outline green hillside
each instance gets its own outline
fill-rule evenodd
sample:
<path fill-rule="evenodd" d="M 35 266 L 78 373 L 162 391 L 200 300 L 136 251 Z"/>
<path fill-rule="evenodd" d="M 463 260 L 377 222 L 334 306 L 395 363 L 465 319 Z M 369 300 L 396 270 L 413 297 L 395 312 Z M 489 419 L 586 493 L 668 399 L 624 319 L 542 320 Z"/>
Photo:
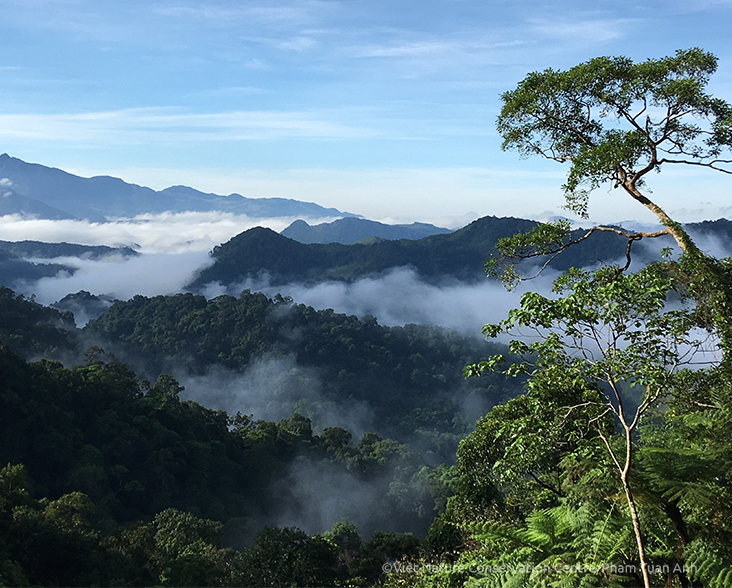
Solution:
<path fill-rule="evenodd" d="M 492 347 L 487 342 L 436 327 L 413 325 L 386 327 L 379 325 L 373 317 L 360 318 L 296 304 L 280 297 L 271 300 L 263 294 L 244 291 L 240 297 L 221 296 L 208 301 L 201 295 L 185 294 L 149 298 L 137 296 L 126 302 L 116 302 L 103 316 L 89 322 L 83 332 L 105 348 L 112 343 L 116 354 L 135 362 L 152 375 L 181 367 L 203 375 L 216 365 L 241 373 L 260 359 L 294 358 L 297 370 L 315 370 L 314 375 L 293 373 L 290 385 L 302 387 L 301 396 L 288 391 L 279 398 L 273 390 L 269 403 L 282 402 L 283 409 L 296 403 L 301 412 L 315 419 L 329 407 L 366 406 L 373 415 L 377 433 L 406 441 L 418 437 L 425 450 L 443 459 L 451 459 L 458 439 L 473 425 L 461 408 L 469 398 L 482 409 L 518 391 L 518 383 L 503 378 L 489 377 L 464 381 L 461 371 L 464 365 L 486 355 Z"/>
<path fill-rule="evenodd" d="M 315 282 L 330 280 L 350 281 L 361 277 L 380 273 L 396 267 L 412 267 L 425 279 L 438 279 L 449 277 L 470 281 L 485 280 L 484 263 L 494 252 L 494 244 L 500 238 L 527 231 L 537 225 L 534 221 L 512 218 L 484 217 L 451 234 L 434 235 L 417 240 L 378 241 L 367 244 L 303 244 L 287 238 L 268 229 L 259 227 L 241 233 L 212 251 L 215 263 L 202 271 L 190 285 L 193 290 L 211 282 L 234 284 L 266 272 L 274 284 L 292 281 Z M 583 266 L 599 261 L 609 262 L 623 256 L 626 244 L 620 236 L 606 233 L 597 233 L 555 260 L 553 267 L 560 269 L 575 265 Z"/>

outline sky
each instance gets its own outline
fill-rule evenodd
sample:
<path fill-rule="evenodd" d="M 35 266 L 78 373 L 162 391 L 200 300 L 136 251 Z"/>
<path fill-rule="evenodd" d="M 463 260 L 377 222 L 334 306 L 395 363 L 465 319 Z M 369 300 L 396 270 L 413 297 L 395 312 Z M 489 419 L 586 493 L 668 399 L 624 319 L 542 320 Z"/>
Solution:
<path fill-rule="evenodd" d="M 732 102 L 732 0 L 575 1 L 405 0 L 198 1 L 180 0 L 0 0 L 0 152 L 85 176 L 110 175 L 157 189 L 182 183 L 207 192 L 305 200 L 387 222 L 421 221 L 454 227 L 483 215 L 541 218 L 563 213 L 561 187 L 566 170 L 561 165 L 502 151 L 494 126 L 502 94 L 530 72 L 550 67 L 563 69 L 599 55 L 625 55 L 638 60 L 672 54 L 676 49 L 699 46 L 718 55 L 721 64 L 708 90 Z M 683 222 L 730 215 L 729 177 L 706 170 L 663 173 L 650 184 L 659 203 Z M 626 197 L 601 189 L 589 208 L 592 221 L 654 220 Z"/>

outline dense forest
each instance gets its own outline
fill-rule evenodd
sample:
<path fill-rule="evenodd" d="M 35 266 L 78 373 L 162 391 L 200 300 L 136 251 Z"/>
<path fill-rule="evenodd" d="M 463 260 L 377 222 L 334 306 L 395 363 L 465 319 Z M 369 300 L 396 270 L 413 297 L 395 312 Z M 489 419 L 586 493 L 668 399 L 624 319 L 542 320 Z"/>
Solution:
<path fill-rule="evenodd" d="M 519 391 L 501 376 L 463 382 L 461 367 L 503 347 L 427 326 L 381 327 L 372 317 L 358 319 L 248 292 L 209 300 L 190 294 L 118 302 L 82 331 L 75 328 L 72 314 L 42 306 L 3 287 L 0 293 L 1 337 L 0 447 L 2 506 L 8 525 L 0 544 L 2 581 L 7 585 L 182 585 L 325 585 L 376 582 L 384 562 L 456 544 L 455 532 L 430 527 L 452 493 L 456 443 L 471 429 L 473 417 L 463 407 L 472 396 L 474 413 Z M 319 374 L 322 385 L 317 397 L 321 405 L 358 403 L 369 408 L 372 428 L 356 437 L 347 428 L 311 420 L 325 414 L 307 393 L 307 380 L 282 400 L 282 410 L 301 409 L 274 423 L 241 413 L 226 414 L 180 398 L 184 388 L 164 369 L 183 365 L 193 373 L 204 373 L 213 365 L 240 372 L 261 357 L 293 356 L 303 379 L 306 368 Z M 147 380 L 100 346 L 116 341 L 114 352 L 130 361 Z M 294 520 L 309 529 L 310 535 L 295 527 L 276 523 Z M 162 538 L 168 532 L 184 536 Z"/>
<path fill-rule="evenodd" d="M 367 276 L 372 276 L 396 267 L 412 267 L 422 278 L 430 280 L 458 279 L 472 282 L 485 278 L 482 270 L 485 260 L 495 253 L 494 246 L 498 240 L 519 232 L 525 232 L 536 226 L 537 222 L 515 218 L 498 218 L 489 216 L 477 220 L 451 234 L 433 235 L 419 239 L 379 240 L 366 243 L 340 244 L 305 244 L 285 237 L 269 229 L 258 227 L 241 233 L 212 251 L 213 265 L 203 269 L 190 286 L 194 291 L 214 281 L 228 286 L 242 283 L 245 279 L 266 273 L 274 285 L 296 281 L 311 283 L 327 280 L 350 281 Z M 623 256 L 625 243 L 618 235 L 606 233 L 594 235 L 554 261 L 553 267 L 558 270 L 600 262 L 611 262 Z"/>
<path fill-rule="evenodd" d="M 80 331 L 71 316 L 2 289 L 0 416 L 0 515 L 5 521 L 0 539 L 0 577 L 5 585 L 211 585 L 268 586 L 407 585 L 419 586 L 506 585 L 537 582 L 634 586 L 640 583 L 632 528 L 613 458 L 623 451 L 623 431 L 614 424 L 607 386 L 591 368 L 585 372 L 547 336 L 531 344 L 515 340 L 510 349 L 425 326 L 382 327 L 371 317 L 359 319 L 249 292 L 210 300 L 191 294 L 120 301 Z M 666 297 L 694 295 L 676 285 L 688 270 L 676 262 L 663 262 L 625 276 L 613 265 L 594 272 L 572 271 L 557 281 L 558 299 L 525 296 L 520 310 L 487 335 L 522 327 L 576 329 L 574 340 L 598 323 L 630 335 L 611 358 L 629 374 L 621 394 L 626 412 L 642 415 L 632 435 L 633 465 L 631 478 L 653 578 L 681 586 L 723 577 L 729 569 L 730 520 L 729 370 L 725 363 L 707 371 L 668 368 L 697 343 L 684 334 L 693 323 L 715 330 L 709 314 L 665 308 Z M 344 397 L 370 405 L 377 430 L 355 436 L 346 427 L 318 424 L 319 407 L 290 395 L 283 404 L 304 409 L 276 422 L 213 410 L 181 397 L 184 388 L 167 372 L 182 365 L 192 373 L 204 374 L 214 366 L 241 373 L 262 357 L 287 356 L 318 371 L 326 384 L 318 397 L 326 405 Z M 473 428 L 457 399 L 478 397 L 487 413 Z M 664 383 L 664 394 L 645 404 L 644 386 L 651 378 Z M 349 516 L 334 521 L 317 502 L 327 497 Z M 478 378 L 461 379 L 465 364 Z M 462 436 L 455 465 L 449 456 Z M 646 369 L 640 388 L 632 383 Z"/>
<path fill-rule="evenodd" d="M 220 283 L 236 293 L 246 279 L 266 276 L 271 284 L 280 285 L 294 282 L 311 284 L 326 281 L 350 282 L 365 277 L 373 277 L 398 267 L 410 267 L 424 280 L 432 282 L 455 280 L 474 282 L 485 279 L 482 269 L 486 261 L 496 255 L 496 243 L 516 233 L 526 233 L 539 224 L 525 219 L 486 216 L 452 233 L 433 235 L 414 240 L 365 239 L 348 245 L 336 243 L 325 244 L 300 242 L 266 228 L 259 227 L 245 231 L 213 249 L 211 254 L 214 264 L 200 271 L 188 287 L 194 291 L 201 291 L 212 283 Z M 558 256 L 551 255 L 551 250 L 533 260 L 538 267 L 547 262 L 555 271 L 564 271 L 571 267 L 583 267 L 613 263 L 625 256 L 627 242 L 620 233 L 609 231 L 597 231 L 589 235 L 582 229 L 576 228 L 567 237 L 575 242 Z M 727 243 L 732 235 L 732 223 L 725 219 L 684 225 L 684 229 L 693 237 L 709 243 Z M 636 240 L 634 247 L 634 258 L 641 263 L 657 260 L 661 249 L 673 245 L 673 240 L 663 234 L 658 240 Z"/>
<path fill-rule="evenodd" d="M 267 404 L 281 404 L 286 414 L 293 407 L 316 421 L 330 409 L 336 412 L 363 412 L 369 430 L 415 444 L 439 461 L 451 461 L 458 440 L 467 434 L 476 418 L 491 405 L 517 393 L 520 385 L 498 376 L 466 381 L 462 378 L 462 367 L 488 354 L 496 345 L 439 328 L 421 325 L 383 327 L 372 317 L 357 318 L 325 310 L 320 311 L 279 296 L 269 300 L 264 294 L 245 291 L 237 298 L 223 295 L 209 300 L 200 295 L 186 294 L 148 298 L 140 296 L 113 305 L 105 314 L 87 324 L 83 331 L 85 339 L 136 365 L 148 377 L 177 370 L 195 374 L 209 374 L 214 366 L 241 373 L 254 364 L 284 358 L 290 359 L 283 372 L 271 378 L 282 380 L 284 389 L 268 389 Z"/>

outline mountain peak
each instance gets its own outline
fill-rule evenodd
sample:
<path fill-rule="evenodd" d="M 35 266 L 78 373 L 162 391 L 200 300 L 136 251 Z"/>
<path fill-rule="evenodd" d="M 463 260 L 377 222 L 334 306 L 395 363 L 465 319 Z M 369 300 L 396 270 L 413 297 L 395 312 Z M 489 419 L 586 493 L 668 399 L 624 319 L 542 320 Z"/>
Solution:
<path fill-rule="evenodd" d="M 419 223 L 391 225 L 365 219 L 352 217 L 344 217 L 331 222 L 311 226 L 301 220 L 295 221 L 282 231 L 282 235 L 303 243 L 333 243 L 348 244 L 374 237 L 387 240 L 393 240 L 406 239 L 415 240 L 432 235 L 449 233 L 449 230 L 424 223 Z"/>

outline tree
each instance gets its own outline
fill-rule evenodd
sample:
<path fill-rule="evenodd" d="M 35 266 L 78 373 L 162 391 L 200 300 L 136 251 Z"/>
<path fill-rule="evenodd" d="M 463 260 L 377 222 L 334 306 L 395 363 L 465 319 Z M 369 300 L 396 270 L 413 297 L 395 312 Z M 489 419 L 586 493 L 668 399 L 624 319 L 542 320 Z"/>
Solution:
<path fill-rule="evenodd" d="M 715 57 L 696 48 L 669 57 L 636 64 L 626 58 L 597 58 L 564 72 L 549 70 L 530 74 L 513 90 L 502 95 L 504 105 L 497 122 L 506 149 L 517 149 L 522 156 L 537 155 L 571 165 L 564 188 L 567 208 L 585 217 L 591 192 L 608 181 L 656 214 L 664 229 L 653 233 L 632 233 L 613 227 L 594 227 L 577 238 L 567 222 L 543 224 L 530 232 L 499 240 L 496 248 L 503 257 L 486 266 L 497 274 L 508 257 L 503 278 L 521 280 L 510 260 L 556 255 L 600 230 L 627 237 L 626 264 L 592 271 L 570 270 L 556 281 L 553 297 L 529 292 L 503 322 L 483 328 L 488 337 L 511 335 L 510 352 L 521 357 L 506 367 L 502 355 L 466 367 L 467 376 L 498 370 L 509 375 L 528 375 L 525 394 L 491 410 L 459 448 L 455 492 L 447 511 L 451 523 L 472 534 L 458 562 L 480 574 L 453 574 L 449 585 L 542 586 L 651 584 L 652 579 L 683 586 L 700 579 L 715 585 L 732 585 L 732 566 L 725 543 L 732 529 L 724 499 L 730 495 L 729 443 L 719 429 L 728 423 L 724 399 L 729 397 L 729 353 L 712 369 L 688 369 L 704 350 L 732 350 L 732 262 L 707 256 L 696 247 L 683 228 L 650 199 L 644 183 L 649 173 L 671 164 L 700 166 L 732 174 L 732 160 L 722 156 L 732 142 L 732 107 L 704 92 L 717 63 Z M 671 235 L 683 251 L 677 262 L 666 260 L 629 273 L 631 245 L 641 238 Z M 616 576 L 582 572 L 584 565 L 631 564 Z M 579 566 L 570 575 L 554 573 L 559 563 Z M 682 562 L 698 564 L 700 571 L 687 574 Z M 670 573 L 647 564 L 672 562 Z M 491 565 L 509 570 L 500 576 Z"/>
<path fill-rule="evenodd" d="M 335 584 L 338 561 L 338 547 L 319 535 L 309 536 L 301 530 L 294 527 L 280 528 L 266 526 L 255 535 L 255 544 L 243 554 L 240 576 L 236 578 L 236 586 L 331 586 Z"/>
<path fill-rule="evenodd" d="M 717 57 L 698 48 L 675 52 L 676 56 L 648 60 L 637 64 L 625 57 L 598 57 L 563 72 L 550 69 L 529 74 L 515 89 L 501 95 L 504 104 L 498 119 L 498 131 L 503 137 L 503 149 L 517 149 L 522 156 L 537 154 L 556 161 L 571 164 L 564 190 L 568 209 L 586 216 L 590 192 L 606 182 L 611 182 L 654 213 L 683 250 L 688 252 L 694 247 L 689 238 L 667 214 L 643 192 L 646 176 L 666 164 L 681 164 L 701 166 L 731 174 L 732 159 L 723 159 L 720 154 L 732 144 L 732 106 L 705 93 L 705 87 L 717 67 Z"/>
<path fill-rule="evenodd" d="M 591 274 L 571 270 L 555 283 L 556 301 L 529 292 L 504 322 L 483 328 L 489 337 L 527 327 L 539 336 L 537 342 L 513 341 L 511 350 L 527 357 L 526 362 L 508 367 L 507 373 L 527 372 L 535 379 L 560 381 L 569 377 L 599 391 L 601 399 L 564 407 L 566 419 L 580 409 L 596 408 L 595 415 L 586 415 L 588 426 L 594 427 L 618 472 L 632 522 L 645 586 L 650 586 L 644 543 L 631 480 L 638 427 L 645 416 L 674 390 L 681 366 L 700 345 L 688 335 L 694 325 L 716 332 L 725 351 L 732 345 L 730 263 L 712 258 L 700 251 L 683 228 L 649 197 L 646 182 L 648 174 L 670 164 L 701 166 L 732 175 L 732 160 L 722 155 L 732 146 L 732 106 L 704 91 L 717 66 L 717 58 L 697 48 L 676 52 L 675 56 L 635 63 L 626 57 L 599 57 L 565 71 L 546 70 L 529 74 L 514 90 L 502 94 L 503 107 L 496 123 L 505 149 L 515 149 L 523 156 L 537 155 L 570 165 L 564 189 L 566 208 L 586 218 L 591 192 L 608 182 L 654 213 L 664 228 L 654 233 L 630 233 L 614 227 L 595 226 L 579 238 L 571 239 L 569 222 L 541 225 L 530 233 L 501 240 L 497 248 L 504 257 L 516 259 L 545 255 L 554 256 L 596 231 L 613 231 L 628 238 L 625 267 L 607 267 Z M 629 275 L 631 245 L 638 239 L 670 235 L 683 252 L 679 262 L 653 266 Z M 696 311 L 667 311 L 667 296 L 672 290 L 696 304 Z M 622 444 L 602 424 L 610 414 L 621 431 Z M 498 357 L 468 368 L 470 374 L 497 367 Z M 520 279 L 509 262 L 502 276 L 510 281 Z M 495 261 L 487 269 L 496 271 Z"/>
<path fill-rule="evenodd" d="M 508 318 L 496 325 L 486 325 L 483 330 L 490 338 L 505 333 L 518 337 L 511 342 L 510 350 L 524 359 L 504 369 L 509 376 L 527 372 L 531 378 L 529 389 L 554 385 L 579 387 L 588 391 L 577 402 L 557 407 L 561 414 L 560 429 L 567 420 L 575 421 L 579 413 L 586 429 L 593 431 L 601 441 L 618 473 L 632 524 L 645 586 L 650 586 L 646 550 L 631 477 L 635 467 L 637 429 L 651 410 L 670 396 L 685 365 L 695 360 L 707 341 L 695 341 L 689 336 L 687 311 L 667 309 L 667 299 L 673 283 L 661 266 L 651 265 L 634 274 L 618 273 L 614 267 L 606 267 L 591 273 L 573 269 L 556 280 L 554 290 L 561 296 L 552 299 L 531 292 L 522 296 L 520 307 L 509 312 Z M 512 434 L 517 448 L 501 467 L 522 467 L 530 476 L 539 466 L 524 463 L 521 455 L 531 443 L 534 434 L 519 430 Z M 503 360 L 503 355 L 466 367 L 469 376 L 497 368 Z M 608 428 L 606 417 L 612 417 L 620 431 L 619 437 Z M 515 428 L 515 423 L 507 423 L 504 427 Z"/>
<path fill-rule="evenodd" d="M 198 518 L 190 513 L 179 511 L 175 509 L 167 509 L 155 516 L 153 522 L 156 551 L 155 555 L 161 565 L 158 581 L 163 585 L 184 586 L 209 586 L 226 584 L 227 571 L 234 554 L 233 550 L 217 548 L 215 540 L 223 528 L 222 524 L 211 520 Z"/>
<path fill-rule="evenodd" d="M 622 190 L 653 213 L 665 228 L 653 233 L 631 233 L 612 227 L 594 227 L 577 240 L 569 239 L 569 223 L 540 226 L 532 236 L 503 240 L 498 249 L 507 256 L 523 257 L 556 253 L 596 231 L 613 231 L 628 238 L 628 268 L 632 243 L 642 238 L 670 235 L 686 255 L 679 266 L 679 280 L 685 282 L 700 307 L 711 311 L 699 313 L 709 317 L 720 334 L 725 350 L 732 346 L 730 266 L 701 252 L 680 224 L 669 217 L 658 203 L 650 199 L 646 183 L 648 175 L 670 165 L 699 166 L 732 175 L 732 160 L 724 157 L 732 145 L 732 106 L 723 100 L 707 94 L 705 90 L 711 76 L 717 70 L 717 57 L 698 48 L 677 51 L 675 56 L 635 63 L 627 57 L 598 57 L 564 71 L 548 70 L 530 73 L 515 89 L 502 94 L 503 105 L 496 126 L 503 139 L 503 150 L 515 149 L 523 156 L 538 155 L 570 166 L 564 188 L 567 209 L 586 217 L 591 192 L 606 183 Z M 510 265 L 505 275 L 510 279 L 517 279 Z"/>

